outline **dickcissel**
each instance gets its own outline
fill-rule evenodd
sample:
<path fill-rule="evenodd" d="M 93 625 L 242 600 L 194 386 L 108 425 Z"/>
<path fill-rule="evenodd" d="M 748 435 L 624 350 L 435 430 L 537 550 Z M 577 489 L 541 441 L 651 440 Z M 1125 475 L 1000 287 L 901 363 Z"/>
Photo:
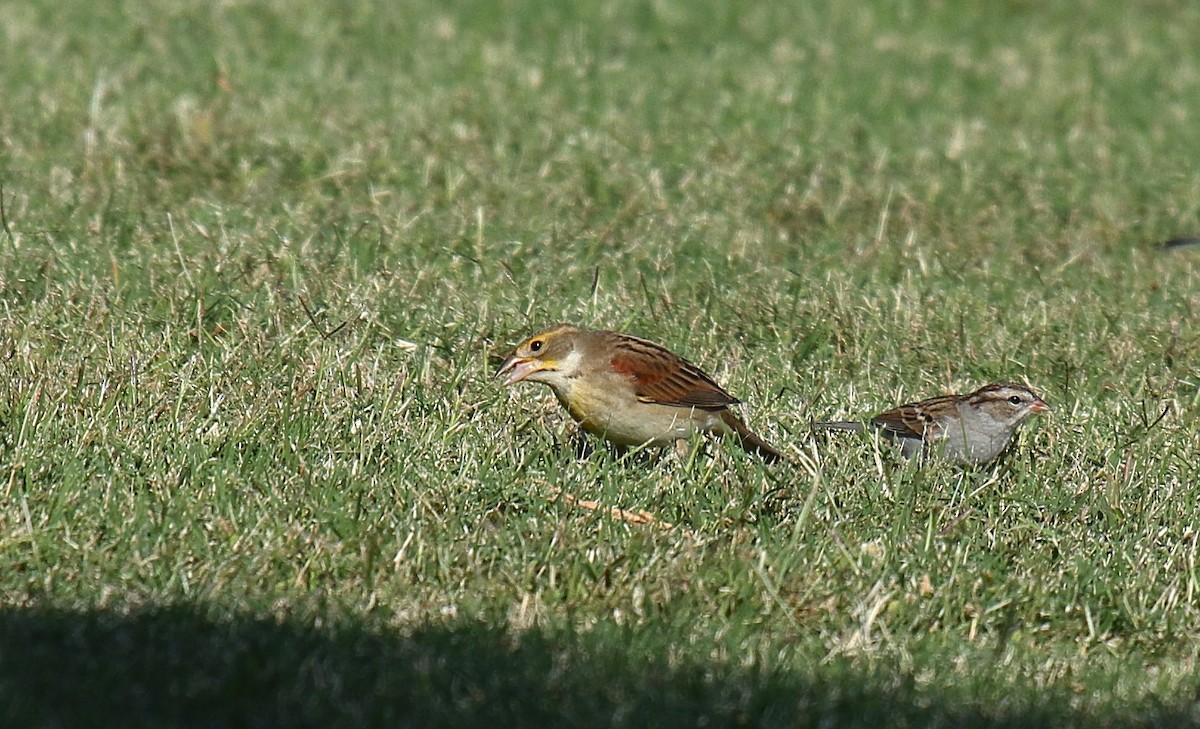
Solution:
<path fill-rule="evenodd" d="M 896 407 L 873 417 L 869 422 L 885 437 L 900 442 L 905 458 L 927 453 L 938 454 L 964 465 L 977 465 L 991 461 L 1001 453 L 1021 424 L 1033 415 L 1051 410 L 1044 400 L 1024 385 L 1007 383 L 988 385 L 968 394 L 942 396 Z M 847 430 L 865 430 L 862 422 L 813 422 L 815 428 Z"/>
<path fill-rule="evenodd" d="M 586 329 L 559 323 L 524 340 L 498 370 L 506 386 L 525 380 L 547 384 L 568 412 L 586 431 L 623 447 L 648 445 L 670 446 L 699 432 L 735 438 L 742 448 L 759 455 L 769 462 L 783 459 L 783 454 L 749 430 L 729 408 L 739 402 L 694 365 L 661 346 L 644 339 L 612 331 Z"/>

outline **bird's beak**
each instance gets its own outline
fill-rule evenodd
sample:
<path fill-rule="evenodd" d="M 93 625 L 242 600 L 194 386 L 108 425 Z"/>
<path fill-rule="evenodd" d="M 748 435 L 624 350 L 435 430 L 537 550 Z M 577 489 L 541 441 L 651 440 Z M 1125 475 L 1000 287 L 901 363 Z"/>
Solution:
<path fill-rule="evenodd" d="M 1040 399 L 1037 399 L 1031 404 L 1030 409 L 1031 413 L 1035 413 L 1052 412 L 1052 408 L 1044 401 Z"/>
<path fill-rule="evenodd" d="M 521 381 L 543 368 L 539 360 L 524 358 L 513 355 L 506 360 L 496 374 L 496 376 L 506 375 L 503 384 L 509 386 Z"/>

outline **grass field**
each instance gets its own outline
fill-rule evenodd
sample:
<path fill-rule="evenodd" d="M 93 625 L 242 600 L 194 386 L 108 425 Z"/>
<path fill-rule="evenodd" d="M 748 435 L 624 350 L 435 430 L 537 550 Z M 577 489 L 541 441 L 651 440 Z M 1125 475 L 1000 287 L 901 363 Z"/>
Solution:
<path fill-rule="evenodd" d="M 709 0 L 336 3 L 34 0 L 0 5 L 0 363 L 0 725 L 5 727 L 146 726 L 899 726 L 1199 726 L 1200 245 L 1162 249 L 1163 240 L 1200 233 L 1200 9 L 1192 3 L 722 3 Z M 558 320 L 627 331 L 661 342 L 699 364 L 745 403 L 748 423 L 795 461 L 772 467 L 715 442 L 688 458 L 578 457 L 570 423 L 542 386 L 499 387 L 495 360 L 531 331 Z M 866 438 L 810 435 L 811 418 L 860 418 L 890 405 L 1002 379 L 1030 382 L 1056 410 L 1032 422 L 998 466 L 971 472 L 935 462 L 916 469 Z M 610 512 L 646 513 L 640 524 Z"/>

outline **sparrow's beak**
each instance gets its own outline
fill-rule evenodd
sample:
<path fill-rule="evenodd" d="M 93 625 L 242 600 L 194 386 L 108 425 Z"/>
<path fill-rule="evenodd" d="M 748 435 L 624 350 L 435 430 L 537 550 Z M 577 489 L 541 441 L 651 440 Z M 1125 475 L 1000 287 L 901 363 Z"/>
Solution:
<path fill-rule="evenodd" d="M 496 376 L 506 375 L 503 384 L 509 386 L 521 381 L 543 368 L 539 360 L 524 358 L 513 355 L 506 360 L 498 371 Z"/>
<path fill-rule="evenodd" d="M 1030 407 L 1030 412 L 1036 414 L 1046 412 L 1052 412 L 1052 410 L 1047 403 L 1039 398 L 1032 403 Z"/>

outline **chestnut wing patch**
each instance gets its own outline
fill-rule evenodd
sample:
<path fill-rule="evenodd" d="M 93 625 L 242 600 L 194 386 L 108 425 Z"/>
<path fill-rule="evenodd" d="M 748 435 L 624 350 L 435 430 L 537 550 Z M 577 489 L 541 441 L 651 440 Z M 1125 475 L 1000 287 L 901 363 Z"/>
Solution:
<path fill-rule="evenodd" d="M 640 401 L 666 405 L 707 409 L 720 409 L 740 402 L 727 393 L 700 369 L 666 349 L 647 341 L 632 337 L 623 337 L 610 363 L 614 372 L 628 376 L 633 382 L 635 395 Z"/>

